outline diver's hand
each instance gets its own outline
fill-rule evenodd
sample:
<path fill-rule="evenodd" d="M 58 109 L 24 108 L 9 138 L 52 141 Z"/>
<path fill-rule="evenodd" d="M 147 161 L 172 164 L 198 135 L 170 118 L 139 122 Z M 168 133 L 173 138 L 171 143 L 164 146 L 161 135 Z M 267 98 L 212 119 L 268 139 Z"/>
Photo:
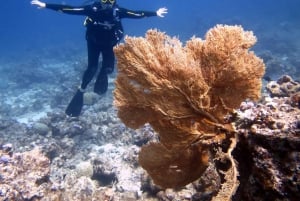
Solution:
<path fill-rule="evenodd" d="M 168 9 L 164 7 L 165 8 L 159 8 L 156 12 L 158 17 L 159 16 L 160 17 L 164 17 L 164 13 L 165 14 L 169 13 L 167 11 Z"/>
<path fill-rule="evenodd" d="M 46 3 L 42 2 L 38 0 L 32 0 L 31 3 L 33 5 L 39 6 L 37 7 L 39 8 L 45 8 L 46 7 Z"/>

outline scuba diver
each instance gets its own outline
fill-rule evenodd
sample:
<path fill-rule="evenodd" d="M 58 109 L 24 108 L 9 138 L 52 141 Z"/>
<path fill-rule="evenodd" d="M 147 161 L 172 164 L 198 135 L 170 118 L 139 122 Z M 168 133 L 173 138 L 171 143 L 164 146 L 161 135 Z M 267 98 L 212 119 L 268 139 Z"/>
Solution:
<path fill-rule="evenodd" d="M 30 4 L 35 5 L 39 8 L 46 8 L 68 14 L 81 15 L 86 16 L 84 24 L 86 27 L 86 36 L 88 55 L 88 65 L 83 75 L 81 84 L 66 109 L 66 114 L 72 117 L 76 117 L 80 115 L 83 104 L 83 95 L 88 85 L 95 75 L 98 69 L 98 65 L 100 54 L 102 55 L 102 65 L 96 80 L 94 87 L 94 92 L 100 95 L 105 93 L 108 88 L 108 75 L 114 71 L 115 58 L 113 48 L 123 37 L 123 29 L 121 21 L 122 18 L 141 18 L 154 16 L 163 17 L 167 12 L 167 8 L 160 8 L 156 11 L 134 11 L 119 7 L 116 3 L 116 0 L 97 0 L 90 5 L 78 6 L 74 6 L 55 4 L 50 4 L 37 0 L 32 0 Z"/>

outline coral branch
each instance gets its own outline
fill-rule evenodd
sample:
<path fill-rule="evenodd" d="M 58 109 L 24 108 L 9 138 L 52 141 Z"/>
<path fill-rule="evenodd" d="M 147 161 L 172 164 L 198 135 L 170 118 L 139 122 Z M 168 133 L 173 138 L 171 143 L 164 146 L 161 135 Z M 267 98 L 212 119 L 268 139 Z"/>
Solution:
<path fill-rule="evenodd" d="M 188 41 L 185 46 L 176 38 L 172 38 L 163 33 L 156 30 L 149 30 L 144 38 L 140 37 L 125 37 L 125 43 L 116 47 L 115 51 L 118 61 L 118 76 L 116 80 L 115 97 L 114 103 L 117 108 L 120 119 L 128 126 L 132 128 L 138 128 L 148 122 L 159 135 L 160 142 L 150 144 L 143 147 L 140 153 L 139 161 L 142 166 L 150 175 L 156 184 L 162 187 L 179 187 L 187 184 L 200 177 L 208 165 L 209 161 L 213 161 L 214 153 L 210 153 L 210 146 L 217 144 L 221 145 L 223 140 L 232 138 L 232 126 L 225 125 L 224 116 L 239 106 L 242 101 L 248 98 L 256 100 L 260 97 L 261 81 L 265 68 L 263 61 L 248 49 L 256 43 L 256 38 L 252 32 L 244 31 L 242 27 L 235 26 L 218 25 L 207 32 L 205 40 L 194 37 Z M 232 148 L 224 152 L 224 156 L 231 160 L 233 171 L 237 170 L 231 155 Z M 237 183 L 230 192 L 234 192 L 238 184 Z"/>

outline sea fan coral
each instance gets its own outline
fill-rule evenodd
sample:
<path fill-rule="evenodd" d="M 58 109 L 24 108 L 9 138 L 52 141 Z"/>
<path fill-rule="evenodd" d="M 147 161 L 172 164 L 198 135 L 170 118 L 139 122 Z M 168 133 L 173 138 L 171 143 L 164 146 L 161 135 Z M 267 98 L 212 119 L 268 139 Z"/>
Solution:
<path fill-rule="evenodd" d="M 144 38 L 140 37 L 125 37 L 125 43 L 115 48 L 118 64 L 118 73 L 114 95 L 114 103 L 118 110 L 118 116 L 127 126 L 135 129 L 147 123 L 151 125 L 159 135 L 160 142 L 147 144 L 141 149 L 139 160 L 142 167 L 147 170 L 154 182 L 162 187 L 181 187 L 199 178 L 213 158 L 218 157 L 231 158 L 232 147 L 227 150 L 216 153 L 211 153 L 210 148 L 212 144 L 221 144 L 224 139 L 234 138 L 232 126 L 224 121 L 224 116 L 239 106 L 241 102 L 247 98 L 256 100 L 260 97 L 261 81 L 265 68 L 263 61 L 248 49 L 256 43 L 256 38 L 252 32 L 244 31 L 242 27 L 234 26 L 218 25 L 207 32 L 205 40 L 193 37 L 183 46 L 179 39 L 170 37 L 163 33 L 156 30 L 149 30 Z M 235 164 L 232 164 L 230 174 L 237 176 L 234 172 Z M 235 144 L 234 139 L 231 144 Z"/>

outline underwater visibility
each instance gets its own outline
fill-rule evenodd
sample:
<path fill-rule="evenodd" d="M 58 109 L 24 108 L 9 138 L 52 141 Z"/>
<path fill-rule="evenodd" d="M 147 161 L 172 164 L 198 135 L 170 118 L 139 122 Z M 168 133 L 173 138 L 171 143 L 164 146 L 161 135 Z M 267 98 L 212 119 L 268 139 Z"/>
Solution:
<path fill-rule="evenodd" d="M 192 0 L 188 1 L 172 0 L 35 0 L 25 1 L 11 0 L 2 4 L 0 15 L 3 19 L 0 41 L 0 94 L 0 200 L 7 201 L 48 200 L 59 201 L 67 200 L 78 201 L 97 200 L 130 201 L 134 200 L 165 201 L 183 200 L 188 201 L 204 200 L 223 201 L 300 200 L 300 22 L 300 0 L 233 0 L 229 1 L 213 0 Z"/>

